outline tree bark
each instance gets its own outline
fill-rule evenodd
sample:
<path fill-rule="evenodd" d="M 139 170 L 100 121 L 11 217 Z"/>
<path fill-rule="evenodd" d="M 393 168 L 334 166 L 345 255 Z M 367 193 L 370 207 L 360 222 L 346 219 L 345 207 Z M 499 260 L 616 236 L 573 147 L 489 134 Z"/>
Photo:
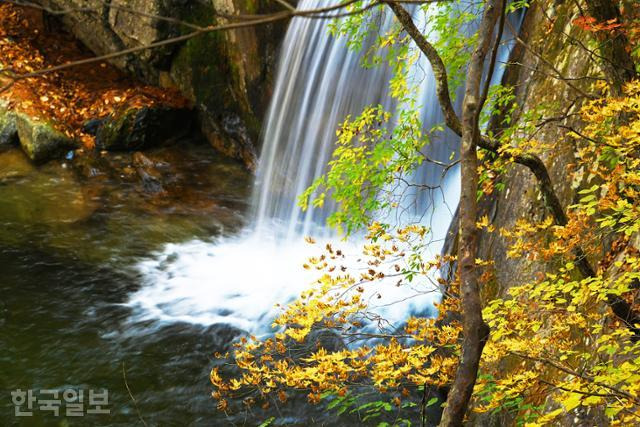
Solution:
<path fill-rule="evenodd" d="M 475 384 L 481 355 L 490 330 L 482 318 L 482 305 L 476 264 L 477 246 L 477 192 L 478 184 L 477 163 L 477 148 L 480 135 L 478 124 L 478 111 L 482 108 L 480 91 L 485 59 L 490 48 L 497 19 L 502 9 L 500 0 L 489 0 L 486 4 L 479 30 L 479 39 L 470 61 L 467 76 L 461 123 L 462 130 L 460 158 L 461 170 L 461 195 L 459 204 L 460 224 L 458 258 L 463 336 L 460 361 L 446 404 L 440 425 L 449 427 L 462 425 Z"/>

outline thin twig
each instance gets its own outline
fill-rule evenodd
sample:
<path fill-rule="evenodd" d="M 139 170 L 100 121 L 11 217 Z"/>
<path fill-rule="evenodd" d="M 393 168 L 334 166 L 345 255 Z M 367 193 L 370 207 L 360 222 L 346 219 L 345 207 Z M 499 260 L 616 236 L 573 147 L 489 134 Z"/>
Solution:
<path fill-rule="evenodd" d="M 377 0 L 357 10 L 337 14 L 325 15 L 330 12 L 345 8 L 360 0 L 347 0 L 336 5 L 313 9 L 303 10 L 284 11 L 265 15 L 254 15 L 251 19 L 247 19 L 241 22 L 237 22 L 201 27 L 189 33 L 151 43 L 76 61 L 70 62 L 23 74 L 15 74 L 9 70 L 1 71 L 13 81 L 0 89 L 0 93 L 12 86 L 16 81 L 39 76 L 63 70 L 74 67 L 108 60 L 138 52 L 187 41 L 203 34 L 218 31 L 229 30 L 266 24 L 295 17 L 308 18 L 333 18 L 357 14 L 381 4 L 382 0 Z"/>
<path fill-rule="evenodd" d="M 144 419 L 143 419 L 141 414 L 136 400 L 133 395 L 131 390 L 128 384 L 126 376 L 125 363 L 123 360 L 122 366 L 122 370 L 124 382 L 129 395 L 131 399 L 132 400 L 137 413 L 138 417 L 144 426 L 147 427 L 147 424 Z"/>

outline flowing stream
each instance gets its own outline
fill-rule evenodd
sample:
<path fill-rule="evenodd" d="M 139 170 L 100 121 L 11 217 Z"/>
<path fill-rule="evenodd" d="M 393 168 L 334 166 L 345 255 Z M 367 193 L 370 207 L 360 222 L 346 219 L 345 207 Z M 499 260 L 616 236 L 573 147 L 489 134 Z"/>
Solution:
<path fill-rule="evenodd" d="M 326 21 L 296 18 L 291 22 L 282 49 L 272 102 L 264 124 L 262 153 L 255 183 L 238 165 L 216 158 L 209 146 L 185 141 L 179 154 L 173 147 L 147 153 L 159 165 L 175 165 L 165 171 L 167 198 L 147 194 L 135 183 L 101 160 L 90 164 L 56 164 L 35 170 L 18 151 L 0 152 L 0 394 L 0 424 L 33 426 L 132 425 L 142 417 L 152 425 L 225 425 L 229 420 L 214 410 L 207 379 L 214 351 L 224 351 L 240 330 L 263 334 L 269 333 L 271 320 L 278 313 L 274 305 L 292 300 L 318 275 L 301 268 L 306 257 L 317 254 L 325 241 L 336 237 L 323 223 L 335 206 L 302 212 L 296 203 L 298 195 L 325 170 L 332 153 L 336 129 L 348 114 L 358 115 L 366 105 L 380 104 L 391 110 L 396 107 L 386 90 L 391 71 L 384 67 L 361 68 L 362 54 L 348 50 L 344 40 L 329 35 Z M 18 389 L 110 389 L 110 417 L 90 416 L 69 420 L 36 409 L 32 417 L 16 419 L 9 392 Z M 417 220 L 433 228 L 433 241 L 427 250 L 439 254 L 459 196 L 458 171 L 452 167 L 443 179 L 440 169 L 427 162 L 414 176 L 416 183 L 442 183 L 441 190 L 418 196 L 417 203 L 398 220 Z M 393 322 L 400 322 L 411 313 L 428 313 L 438 293 L 431 292 L 398 304 L 416 291 L 399 287 L 380 301 L 380 312 Z M 426 130 L 442 120 L 428 63 L 421 57 L 413 72 L 420 89 L 417 97 Z M 457 138 L 445 133 L 425 153 L 437 161 L 448 161 L 456 152 Z M 361 244 L 356 237 L 349 243 L 335 243 L 355 263 Z M 326 0 L 301 0 L 299 8 L 308 9 L 333 3 Z M 292 422 L 326 414 L 298 414 L 293 407 Z M 303 242 L 306 235 L 315 236 L 320 244 L 313 246 Z M 389 16 L 379 18 L 381 31 L 389 25 Z M 499 56 L 504 62 L 510 46 L 505 46 Z"/>

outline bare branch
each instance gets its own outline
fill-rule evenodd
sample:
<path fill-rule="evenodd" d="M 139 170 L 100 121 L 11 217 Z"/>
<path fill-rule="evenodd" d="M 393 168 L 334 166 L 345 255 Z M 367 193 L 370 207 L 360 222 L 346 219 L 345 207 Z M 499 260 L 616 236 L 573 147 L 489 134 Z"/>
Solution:
<path fill-rule="evenodd" d="M 191 32 L 178 36 L 98 56 L 70 62 L 23 74 L 15 74 L 10 69 L 1 70 L 0 73 L 12 79 L 11 83 L 0 89 L 0 92 L 5 90 L 16 81 L 60 71 L 74 67 L 108 60 L 138 52 L 184 42 L 200 35 L 216 31 L 225 31 L 271 23 L 296 17 L 307 18 L 332 18 L 360 13 L 364 11 L 380 5 L 381 1 L 375 1 L 357 10 L 339 14 L 325 15 L 331 12 L 343 9 L 357 2 L 359 0 L 347 0 L 344 2 L 336 5 L 313 9 L 303 10 L 283 11 L 265 15 L 252 15 L 252 19 L 245 19 L 241 22 L 237 22 L 201 27 Z"/>
<path fill-rule="evenodd" d="M 504 29 L 507 7 L 507 3 L 503 2 L 498 29 L 498 33 L 494 45 L 488 69 L 488 74 L 485 78 L 485 82 L 479 102 L 479 108 L 478 108 L 476 120 L 479 120 L 482 109 L 486 102 L 491 84 L 496 64 L 499 48 L 501 44 Z"/>
<path fill-rule="evenodd" d="M 203 27 L 176 18 L 149 13 L 128 7 L 112 3 L 111 1 L 104 0 L 99 2 L 111 8 L 139 16 L 150 18 L 154 20 L 167 22 L 196 30 L 202 30 Z M 19 6 L 28 7 L 34 9 L 41 10 L 51 15 L 58 16 L 65 15 L 76 12 L 94 13 L 99 14 L 101 13 L 101 8 L 91 7 L 74 7 L 62 9 L 55 9 L 41 5 L 32 1 L 24 0 L 3 0 L 1 1 Z"/>
<path fill-rule="evenodd" d="M 575 370 L 562 365 L 559 363 L 549 359 L 531 356 L 517 352 L 512 352 L 510 353 L 521 358 L 546 364 L 566 374 L 571 375 L 577 378 L 580 378 L 600 387 L 610 390 L 616 394 L 637 404 L 640 404 L 640 400 L 636 397 L 616 387 L 597 381 L 591 376 L 580 373 Z"/>
<path fill-rule="evenodd" d="M 514 39 L 530 53 L 541 61 L 546 66 L 554 72 L 558 79 L 563 82 L 572 89 L 578 93 L 586 98 L 591 99 L 597 98 L 595 95 L 586 93 L 581 89 L 574 85 L 571 78 L 566 78 L 562 73 L 553 63 L 547 59 L 541 54 L 537 52 L 527 43 L 523 39 L 516 34 Z M 515 34 L 515 30 L 510 23 L 507 23 L 514 32 Z"/>
<path fill-rule="evenodd" d="M 436 83 L 436 92 L 440 106 L 445 117 L 445 121 L 448 127 L 452 129 L 456 134 L 461 135 L 461 123 L 454 109 L 451 101 L 446 68 L 440 56 L 433 45 L 428 41 L 416 26 L 411 16 L 401 4 L 386 0 L 384 2 L 390 7 L 405 30 L 424 54 L 431 65 Z"/>

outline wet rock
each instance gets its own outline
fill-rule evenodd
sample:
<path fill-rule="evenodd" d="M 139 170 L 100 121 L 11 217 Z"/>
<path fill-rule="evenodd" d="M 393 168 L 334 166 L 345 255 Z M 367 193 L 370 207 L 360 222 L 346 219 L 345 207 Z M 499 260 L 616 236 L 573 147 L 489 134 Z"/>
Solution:
<path fill-rule="evenodd" d="M 119 111 L 109 116 L 100 126 L 96 135 L 96 146 L 101 149 L 111 151 L 129 151 L 145 149 L 185 135 L 190 129 L 191 112 L 186 109 L 176 109 L 164 107 L 144 107 L 140 108 L 131 108 L 124 111 Z"/>
<path fill-rule="evenodd" d="M 285 21 L 263 26 L 249 27 L 231 31 L 203 34 L 182 43 L 111 58 L 112 64 L 150 84 L 176 88 L 194 104 L 199 113 L 207 116 L 208 120 L 219 121 L 228 113 L 239 117 L 252 141 L 258 140 L 262 119 L 271 97 L 272 81 L 277 57 L 276 52 L 287 26 Z M 90 49 L 98 55 L 106 54 L 170 38 L 180 34 L 180 27 L 153 19 L 150 15 L 162 15 L 180 19 L 198 25 L 207 26 L 218 19 L 219 14 L 246 14 L 267 13 L 282 10 L 277 3 L 248 0 L 114 0 L 106 4 L 101 0 L 85 0 L 81 6 L 101 11 L 95 14 L 88 14 L 81 10 L 72 10 L 59 17 L 64 25 Z M 243 161 L 251 168 L 253 159 L 244 148 L 242 139 L 231 137 L 223 141 L 234 149 L 221 151 Z M 56 9 L 69 9 L 69 0 L 34 0 L 37 4 Z M 145 12 L 149 16 L 141 16 L 129 13 L 122 6 Z M 212 144 L 220 146 L 219 134 L 210 133 Z"/>
<path fill-rule="evenodd" d="M 157 170 L 154 162 L 139 151 L 133 154 L 133 161 L 136 171 L 142 182 L 145 192 L 155 194 L 160 193 L 164 193 L 165 191 L 162 184 L 162 174 Z"/>
<path fill-rule="evenodd" d="M 22 148 L 29 158 L 31 160 L 36 163 L 43 163 L 54 158 L 61 157 L 71 149 L 76 147 L 75 142 L 64 134 L 56 129 L 51 123 L 31 117 L 21 113 L 16 113 L 16 118 L 17 132 Z"/>
<path fill-rule="evenodd" d="M 91 135 L 95 136 L 102 125 L 104 123 L 104 119 L 91 119 L 84 123 L 83 127 L 83 131 L 88 134 Z"/>
<path fill-rule="evenodd" d="M 141 152 L 134 152 L 132 158 L 134 166 L 150 170 L 155 170 L 155 163 Z M 154 171 L 153 174 L 158 174 L 158 172 Z"/>
<path fill-rule="evenodd" d="M 344 341 L 336 332 L 330 330 L 320 329 L 315 329 L 310 332 L 305 341 L 306 345 L 310 354 L 315 351 L 320 347 L 325 349 L 330 352 L 335 352 L 343 350 L 346 348 Z"/>
<path fill-rule="evenodd" d="M 15 113 L 8 110 L 0 106 L 0 149 L 11 147 L 17 145 L 19 141 L 17 128 L 16 121 L 16 117 Z"/>
<path fill-rule="evenodd" d="M 247 336 L 246 332 L 227 324 L 214 324 L 208 327 L 190 323 L 178 322 L 171 324 L 163 325 L 156 329 L 149 329 L 149 333 L 140 340 L 138 344 L 143 346 L 146 353 L 161 353 L 166 352 L 168 348 L 180 348 L 189 349 L 192 356 L 203 355 L 209 356 L 215 352 L 223 353 L 228 351 L 232 348 L 232 344 L 241 336 Z M 187 357 L 186 351 L 184 356 Z"/>
<path fill-rule="evenodd" d="M 257 164 L 257 154 L 254 145 L 249 137 L 246 128 L 237 116 L 228 116 L 223 119 L 221 123 L 213 119 L 211 115 L 206 112 L 199 114 L 201 131 L 211 145 L 218 151 L 225 155 L 242 161 L 249 170 L 255 171 Z"/>
<path fill-rule="evenodd" d="M 240 157 L 244 162 L 247 167 L 251 170 L 255 170 L 257 166 L 257 154 L 255 147 L 249 134 L 249 131 L 239 116 L 232 114 L 226 114 L 222 120 L 222 126 L 225 132 L 231 139 L 235 141 L 236 146 L 240 148 Z"/>
<path fill-rule="evenodd" d="M 206 332 L 207 338 L 207 348 L 209 351 L 226 352 L 232 349 L 232 345 L 241 337 L 247 335 L 247 332 L 233 326 L 226 324 L 215 324 L 207 328 Z"/>
<path fill-rule="evenodd" d="M 177 16 L 174 4 L 177 0 L 111 0 L 112 7 L 109 7 L 107 20 L 102 22 L 109 25 L 115 35 L 125 46 L 138 45 L 147 45 L 167 37 L 169 29 L 161 25 L 151 15 Z M 157 49 L 150 49 L 135 54 L 138 60 L 129 64 L 129 68 L 137 68 L 147 74 L 154 73 L 154 68 L 160 66 L 167 61 L 172 49 L 169 47 Z M 126 8 L 146 12 L 150 16 L 144 16 L 127 12 Z"/>

